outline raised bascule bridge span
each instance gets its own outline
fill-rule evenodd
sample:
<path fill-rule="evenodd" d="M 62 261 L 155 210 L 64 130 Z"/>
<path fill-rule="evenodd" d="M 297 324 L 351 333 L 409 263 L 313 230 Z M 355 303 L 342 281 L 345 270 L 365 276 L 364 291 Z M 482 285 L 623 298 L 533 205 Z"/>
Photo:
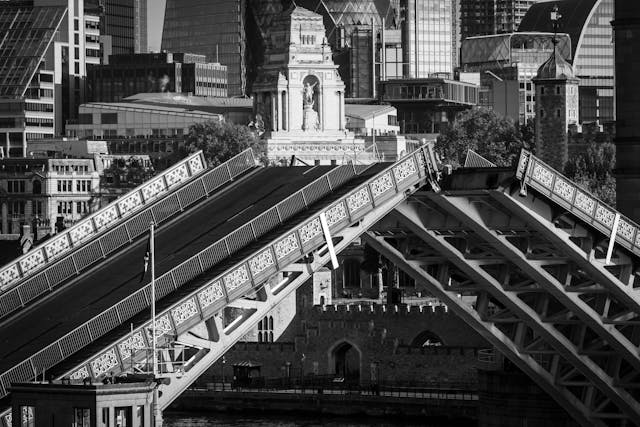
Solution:
<path fill-rule="evenodd" d="M 580 188 L 526 151 L 522 151 L 517 168 L 461 168 L 442 178 L 430 146 L 424 146 L 394 163 L 280 168 L 257 167 L 250 150 L 215 168 L 206 168 L 203 154 L 198 152 L 0 270 L 0 401 L 4 426 L 10 425 L 10 384 L 44 378 L 96 379 L 147 367 L 151 344 L 150 283 L 140 280 L 150 221 L 156 223 L 156 332 L 162 376 L 170 378 L 161 384 L 160 408 L 167 408 L 182 392 L 281 301 L 357 238 L 362 238 L 436 296 L 554 398 L 576 421 L 585 426 L 632 425 L 640 420 L 640 301 L 637 276 L 640 257 L 640 227 Z"/>

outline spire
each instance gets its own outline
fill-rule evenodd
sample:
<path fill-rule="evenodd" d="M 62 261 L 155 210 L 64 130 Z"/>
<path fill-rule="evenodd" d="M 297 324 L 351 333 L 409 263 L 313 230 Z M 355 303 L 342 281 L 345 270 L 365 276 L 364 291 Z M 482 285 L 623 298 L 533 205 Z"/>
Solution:
<path fill-rule="evenodd" d="M 562 17 L 558 10 L 558 6 L 556 4 L 550 14 L 550 19 L 553 23 L 554 33 L 552 40 L 553 46 L 553 51 L 549 59 L 542 64 L 539 68 L 535 79 L 574 79 L 575 75 L 572 67 L 564 58 L 560 53 L 557 47 L 558 43 L 557 34 L 559 26 L 559 21 Z"/>

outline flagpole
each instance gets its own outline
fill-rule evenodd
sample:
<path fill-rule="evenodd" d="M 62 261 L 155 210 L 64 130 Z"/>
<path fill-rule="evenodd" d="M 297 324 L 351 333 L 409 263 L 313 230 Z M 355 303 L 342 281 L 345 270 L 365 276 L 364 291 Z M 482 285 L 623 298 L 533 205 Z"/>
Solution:
<path fill-rule="evenodd" d="M 157 357 L 157 351 L 156 322 L 156 308 L 155 285 L 155 259 L 154 248 L 155 244 L 154 240 L 155 225 L 152 220 L 150 223 L 150 252 L 151 274 L 151 310 L 152 332 L 152 366 L 154 378 L 158 376 Z"/>

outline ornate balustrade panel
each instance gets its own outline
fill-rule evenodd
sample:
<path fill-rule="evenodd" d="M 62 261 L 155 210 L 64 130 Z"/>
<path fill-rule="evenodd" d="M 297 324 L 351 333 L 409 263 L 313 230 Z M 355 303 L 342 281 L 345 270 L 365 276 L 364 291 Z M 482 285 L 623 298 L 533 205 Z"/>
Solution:
<path fill-rule="evenodd" d="M 608 236 L 612 235 L 616 214 L 619 214 L 619 221 L 616 231 L 616 242 L 640 257 L 640 226 L 580 187 L 526 150 L 522 150 L 516 173 L 516 177 L 556 203 L 569 211 L 574 215 Z"/>
<path fill-rule="evenodd" d="M 150 222 L 161 223 L 187 207 L 206 197 L 237 176 L 255 166 L 252 150 L 248 149 L 214 169 L 205 171 L 205 161 L 201 151 L 193 155 L 82 221 L 72 228 L 56 236 L 53 240 L 42 245 L 20 258 L 0 272 L 0 284 L 5 282 L 4 293 L 0 294 L 0 318 L 11 314 L 39 296 L 51 290 L 72 276 L 76 275 L 148 231 Z M 14 279 L 2 282 L 2 278 L 10 276 Z M 6 271 L 13 272 L 9 276 L 3 275 Z"/>
<path fill-rule="evenodd" d="M 211 280 L 197 290 L 186 295 L 157 316 L 156 323 L 157 341 L 161 344 L 176 334 L 182 333 L 203 318 L 222 309 L 228 302 L 245 294 L 260 285 L 264 279 L 277 270 L 277 263 L 306 255 L 305 243 L 322 236 L 321 227 L 309 226 L 319 221 L 319 214 L 324 213 L 331 219 L 329 223 L 334 231 L 348 227 L 354 220 L 353 211 L 360 215 L 373 210 L 387 198 L 385 193 L 374 193 L 372 186 L 377 185 L 381 176 L 393 175 L 395 194 L 402 194 L 407 188 L 424 182 L 427 172 L 424 166 L 430 159 L 424 148 L 420 148 L 368 180 L 327 206 L 322 207 L 312 215 L 291 229 L 283 231 L 280 236 Z M 134 314 L 147 309 L 150 304 L 150 283 L 142 289 L 98 316 L 100 321 L 91 320 L 0 376 L 0 391 L 5 397 L 7 388 L 12 381 L 27 381 L 35 377 L 37 361 L 39 369 L 48 369 L 84 347 L 84 338 L 88 332 L 93 342 L 107 331 L 123 324 Z M 184 284 L 215 264 L 210 261 L 205 264 L 203 260 L 221 260 L 229 255 L 225 237 L 157 279 L 156 286 L 161 289 L 166 283 L 168 293 Z M 98 354 L 90 357 L 64 375 L 73 378 L 91 376 L 95 378 L 106 372 L 123 369 L 130 347 L 131 334 L 126 335 Z M 310 189 L 317 191 L 319 181 L 328 180 L 331 189 L 339 188 L 334 181 L 346 182 L 345 173 L 350 173 L 352 178 L 357 175 L 354 167 L 350 165 L 335 168 L 300 191 L 302 198 L 296 193 L 247 224 L 254 230 L 261 230 L 266 233 L 268 227 L 256 225 L 278 212 L 288 200 L 304 200 Z M 151 346 L 151 321 L 133 331 L 138 345 Z M 104 314 L 114 309 L 118 316 Z M 325 187 L 325 197 L 332 191 Z M 367 203 L 360 200 L 366 194 Z M 254 240 L 263 235 L 255 233 Z M 78 343 L 74 350 L 71 343 Z M 353 200 L 349 208 L 347 200 Z M 287 218 L 297 213 L 292 211 Z M 299 212 L 307 206 L 300 206 Z"/>
<path fill-rule="evenodd" d="M 3 291 L 30 276 L 48 263 L 60 257 L 72 249 L 77 247 L 87 240 L 94 237 L 102 231 L 113 227 L 123 219 L 131 215 L 170 191 L 170 188 L 191 179 L 204 171 L 206 163 L 202 152 L 197 152 L 163 172 L 151 181 L 139 186 L 112 203 L 85 218 L 74 226 L 60 233 L 53 239 L 36 247 L 26 254 L 0 269 L 0 287 Z"/>

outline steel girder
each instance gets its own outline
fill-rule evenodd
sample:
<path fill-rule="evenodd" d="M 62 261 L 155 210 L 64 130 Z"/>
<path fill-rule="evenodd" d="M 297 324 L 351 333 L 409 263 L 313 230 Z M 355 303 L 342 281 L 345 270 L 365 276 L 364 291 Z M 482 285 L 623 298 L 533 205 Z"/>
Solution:
<path fill-rule="evenodd" d="M 172 377 L 170 385 L 161 385 L 162 395 L 159 401 L 159 405 L 162 410 L 166 409 L 181 393 L 244 336 L 267 314 L 280 303 L 290 294 L 312 277 L 313 273 L 330 262 L 331 254 L 326 245 L 313 252 L 313 263 L 297 263 L 282 267 L 279 273 L 287 273 L 290 280 L 284 280 L 277 284 L 278 277 L 270 279 L 253 299 L 243 298 L 230 303 L 229 307 L 241 309 L 241 314 L 225 327 L 222 322 L 222 317 L 218 314 L 196 326 L 188 333 L 178 336 L 174 343 L 181 344 L 190 344 L 203 348 L 203 353 L 188 371 Z M 335 252 L 340 252 L 348 246 L 378 219 L 378 215 L 370 214 L 354 226 L 345 229 L 333 236 Z"/>
<path fill-rule="evenodd" d="M 495 324 L 505 324 L 516 318 L 533 329 L 537 337 L 521 350 L 530 354 L 547 355 L 550 359 L 556 385 L 563 384 L 570 389 L 581 388 L 575 395 L 582 399 L 591 419 L 621 416 L 633 420 L 639 419 L 634 353 L 626 337 L 609 324 L 604 324 L 579 297 L 583 293 L 591 293 L 602 299 L 602 286 L 579 270 L 566 253 L 557 250 L 554 242 L 544 241 L 526 222 L 510 213 L 500 211 L 497 204 L 484 193 L 470 196 L 446 196 L 422 193 L 418 197 L 420 204 L 402 204 L 396 211 L 396 217 L 416 235 L 456 262 L 456 266 L 485 287 L 491 285 L 491 297 L 499 301 L 504 309 L 491 319 Z M 495 248 L 493 257 L 474 259 L 472 248 L 478 245 L 478 240 Z M 479 302 L 487 301 L 487 296 L 470 288 L 466 291 L 477 295 Z M 513 239 L 529 241 L 527 245 L 511 243 Z M 619 351 L 625 344 L 628 351 L 624 354 Z M 490 283 L 491 276 L 500 283 Z M 608 405 L 608 401 L 614 402 L 615 408 Z"/>
<path fill-rule="evenodd" d="M 577 421 L 583 426 L 606 426 L 602 421 L 590 418 L 589 409 L 578 397 L 565 388 L 558 388 L 555 384 L 556 373 L 547 368 L 532 354 L 527 353 L 523 341 L 526 326 L 515 315 L 510 319 L 502 313 L 491 312 L 491 295 L 486 284 L 469 279 L 466 284 L 472 284 L 471 290 L 464 290 L 456 285 L 448 262 L 438 267 L 434 273 L 429 273 L 430 267 L 414 260 L 408 260 L 404 253 L 387 241 L 388 238 L 370 232 L 363 236 L 365 241 L 412 277 L 420 285 L 446 303 L 448 307 L 509 359 L 548 393 Z M 475 295 L 477 298 L 475 306 L 470 306 L 460 298 L 461 293 Z M 455 271 L 456 276 L 460 276 L 460 271 Z M 451 247 L 452 254 L 457 250 Z"/>

